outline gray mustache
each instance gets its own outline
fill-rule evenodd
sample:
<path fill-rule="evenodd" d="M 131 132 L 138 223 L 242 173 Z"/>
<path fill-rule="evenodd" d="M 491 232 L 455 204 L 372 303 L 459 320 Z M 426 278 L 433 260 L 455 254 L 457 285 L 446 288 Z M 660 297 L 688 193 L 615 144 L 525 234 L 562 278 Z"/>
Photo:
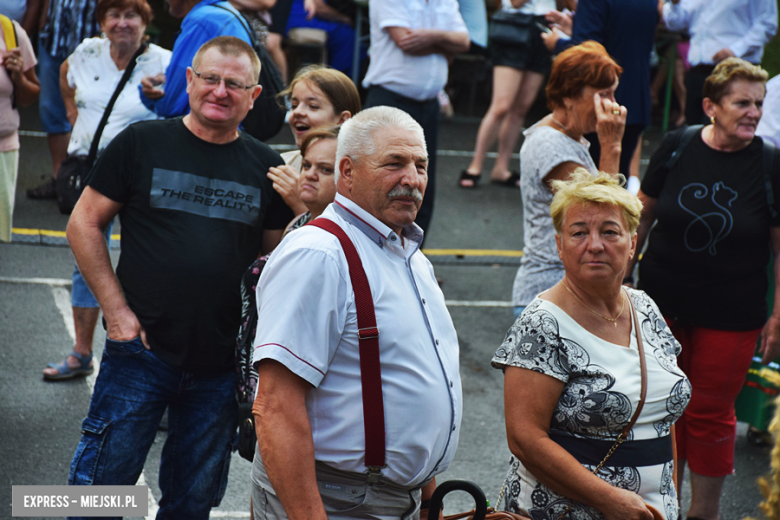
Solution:
<path fill-rule="evenodd" d="M 422 202 L 423 196 L 420 190 L 407 187 L 397 186 L 388 193 L 388 198 L 406 197 L 410 197 L 417 202 Z"/>

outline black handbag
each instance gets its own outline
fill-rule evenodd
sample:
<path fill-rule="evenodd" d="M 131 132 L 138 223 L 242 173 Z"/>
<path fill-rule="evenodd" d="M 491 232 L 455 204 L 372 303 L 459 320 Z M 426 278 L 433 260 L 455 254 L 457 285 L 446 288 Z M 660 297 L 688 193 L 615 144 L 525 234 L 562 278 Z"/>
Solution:
<path fill-rule="evenodd" d="M 88 183 L 88 177 L 97 156 L 97 151 L 102 134 L 114 105 L 118 97 L 132 74 L 136 64 L 136 59 L 147 49 L 147 44 L 143 43 L 130 60 L 104 112 L 93 138 L 88 155 L 69 155 L 62 163 L 57 173 L 55 187 L 59 210 L 63 214 L 70 214 L 75 206 L 81 194 Z"/>
<path fill-rule="evenodd" d="M 495 13 L 490 21 L 489 30 L 489 39 L 494 42 L 517 47 L 522 47 L 529 46 L 537 31 L 534 30 L 535 15 L 501 10 Z"/>

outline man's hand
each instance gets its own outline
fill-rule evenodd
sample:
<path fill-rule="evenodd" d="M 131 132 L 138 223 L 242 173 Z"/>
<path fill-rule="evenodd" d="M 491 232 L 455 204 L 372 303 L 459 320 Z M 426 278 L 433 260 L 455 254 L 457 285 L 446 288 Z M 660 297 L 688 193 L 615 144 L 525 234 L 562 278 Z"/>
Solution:
<path fill-rule="evenodd" d="M 137 317 L 130 308 L 125 305 L 123 309 L 119 309 L 115 312 L 110 312 L 106 315 L 107 331 L 107 337 L 112 340 L 122 342 L 132 340 L 139 336 L 146 350 L 151 350 L 150 346 L 147 340 L 146 334 Z"/>
<path fill-rule="evenodd" d="M 267 177 L 272 180 L 274 190 L 280 194 L 284 201 L 293 211 L 296 216 L 306 212 L 308 209 L 300 198 L 298 185 L 299 175 L 293 168 L 287 165 L 282 165 L 270 168 Z"/>
<path fill-rule="evenodd" d="M 431 32 L 425 29 L 419 29 L 415 30 L 410 30 L 407 34 L 395 42 L 406 53 L 417 56 L 430 54 L 430 48 L 436 44 L 436 40 Z"/>
<path fill-rule="evenodd" d="M 558 27 L 562 33 L 571 36 L 573 32 L 573 20 L 570 13 L 565 13 L 555 10 L 548 13 L 545 17 L 548 22 Z"/>
<path fill-rule="evenodd" d="M 724 48 L 716 53 L 713 57 L 713 62 L 717 64 L 718 63 L 730 57 L 735 57 L 735 54 L 729 48 Z"/>
<path fill-rule="evenodd" d="M 767 364 L 780 356 L 780 316 L 773 313 L 768 320 L 761 333 L 760 346 L 759 351 L 762 355 L 762 363 Z"/>
<path fill-rule="evenodd" d="M 141 79 L 142 92 L 149 100 L 156 100 L 162 98 L 165 94 L 163 90 L 158 87 L 165 83 L 166 78 L 165 74 L 162 73 L 155 76 L 145 77 Z"/>

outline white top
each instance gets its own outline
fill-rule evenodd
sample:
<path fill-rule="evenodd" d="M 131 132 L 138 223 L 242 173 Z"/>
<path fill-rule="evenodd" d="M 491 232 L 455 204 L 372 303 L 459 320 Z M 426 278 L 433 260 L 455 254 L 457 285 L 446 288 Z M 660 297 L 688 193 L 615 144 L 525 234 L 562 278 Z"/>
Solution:
<path fill-rule="evenodd" d="M 674 31 L 687 30 L 691 36 L 688 60 L 692 66 L 703 64 L 713 64 L 713 56 L 722 49 L 728 48 L 737 56 L 755 64 L 761 63 L 764 47 L 776 34 L 778 26 L 777 0 L 682 0 L 676 5 L 667 2 L 663 7 L 663 16 L 667 28 Z"/>
<path fill-rule="evenodd" d="M 521 195 L 523 204 L 524 230 L 524 254 L 513 285 L 513 305 L 518 306 L 526 306 L 539 294 L 548 289 L 563 278 L 564 272 L 562 263 L 558 256 L 554 237 L 555 233 L 550 210 L 553 195 L 542 179 L 560 163 L 571 162 L 580 164 L 594 172 L 598 170 L 589 153 L 589 143 L 585 140 L 577 142 L 558 130 L 537 124 L 524 131 L 525 139 L 520 152 L 521 182 Z"/>
<path fill-rule="evenodd" d="M 11 98 L 14 88 L 9 72 L 4 65 L 1 57 L 5 55 L 6 47 L 3 31 L 0 27 L 0 153 L 19 149 L 18 129 L 20 122 L 19 111 L 13 107 Z M 37 62 L 31 41 L 21 25 L 14 20 L 17 38 L 17 44 L 24 62 L 25 71 L 34 67 Z"/>
<path fill-rule="evenodd" d="M 510 12 L 520 12 L 525 14 L 540 15 L 545 15 L 551 11 L 556 10 L 556 4 L 555 0 L 529 0 L 519 8 L 514 8 L 512 5 L 511 0 L 501 0 L 501 9 Z"/>
<path fill-rule="evenodd" d="M 76 90 L 75 100 L 78 110 L 78 116 L 72 131 L 67 154 L 87 155 L 95 133 L 105 110 L 125 70 L 118 70 L 110 55 L 110 40 L 97 37 L 84 40 L 68 58 L 68 84 Z M 157 115 L 145 107 L 139 100 L 138 86 L 145 73 L 137 66 L 117 99 L 101 137 L 98 150 L 103 150 L 114 137 L 132 123 L 145 120 L 158 119 Z M 151 43 L 146 52 L 160 55 L 164 68 L 169 64 L 171 52 Z"/>
<path fill-rule="evenodd" d="M 444 54 L 433 54 L 422 56 L 414 56 L 404 53 L 395 43 L 385 29 L 389 27 L 403 27 L 411 29 L 435 29 L 460 32 L 468 32 L 460 13 L 457 0 L 370 0 L 369 8 L 371 45 L 369 51 L 371 58 L 369 67 L 362 85 L 367 88 L 372 85 L 377 85 L 403 96 L 419 101 L 432 100 L 446 84 L 448 75 L 448 63 Z"/>
<path fill-rule="evenodd" d="M 767 82 L 766 87 L 766 96 L 764 100 L 763 110 L 763 114 L 756 131 L 756 134 L 773 142 L 776 146 L 780 146 L 780 76 L 776 76 Z"/>
<path fill-rule="evenodd" d="M 550 430 L 560 435 L 613 442 L 629 422 L 639 401 L 641 385 L 641 373 L 636 335 L 637 327 L 633 320 L 629 347 L 609 343 L 588 331 L 552 302 L 536 298 L 511 327 L 492 360 L 494 368 L 517 367 L 533 370 L 562 381 L 565 385 L 552 415 Z M 671 425 L 683 414 L 691 395 L 691 385 L 675 360 L 681 349 L 654 302 L 642 291 L 629 289 L 631 300 L 636 307 L 642 335 L 647 372 L 647 391 L 645 403 L 629 436 L 628 441 L 656 439 L 669 436 Z M 672 482 L 673 462 L 670 456 L 668 461 L 651 465 L 611 466 L 608 460 L 599 477 L 618 487 L 637 492 L 645 502 L 659 510 L 666 520 L 676 520 L 678 516 L 676 491 Z M 516 458 L 511 457 L 507 484 L 509 511 L 523 513 L 534 518 L 557 519 L 561 511 L 549 505 L 562 501 L 571 502 L 538 481 Z M 571 520 L 595 520 L 605 518 L 593 508 L 580 504 L 571 510 Z M 605 449 L 596 458 L 600 461 L 606 453 Z"/>
<path fill-rule="evenodd" d="M 415 487 L 447 469 L 457 448 L 462 412 L 462 402 L 457 335 L 429 261 L 419 250 L 423 232 L 413 224 L 403 229 L 403 239 L 349 199 L 338 194 L 322 215 L 340 225 L 357 248 L 371 288 L 378 327 L 386 432 L 386 467 L 381 473 L 397 485 Z M 314 387 L 305 399 L 313 433 L 315 459 L 337 469 L 365 473 L 365 448 L 356 310 L 346 257 L 336 236 L 309 225 L 285 237 L 266 265 L 257 286 L 258 319 L 253 362 L 274 358 Z"/>

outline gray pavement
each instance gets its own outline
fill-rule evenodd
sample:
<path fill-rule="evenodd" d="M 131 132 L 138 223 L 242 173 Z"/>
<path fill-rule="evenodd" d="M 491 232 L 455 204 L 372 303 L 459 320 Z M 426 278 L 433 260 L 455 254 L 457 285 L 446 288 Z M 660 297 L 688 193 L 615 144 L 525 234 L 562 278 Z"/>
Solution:
<path fill-rule="evenodd" d="M 88 408 L 92 378 L 52 383 L 42 381 L 41 370 L 46 363 L 59 360 L 70 350 L 72 333 L 68 331 L 69 285 L 58 285 L 57 280 L 70 280 L 73 257 L 66 247 L 13 243 L 0 246 L 0 416 L 0 518 L 11 517 L 11 485 L 66 484 L 70 461 L 80 435 L 80 423 Z M 477 256 L 464 254 L 431 255 L 459 335 L 464 396 L 464 423 L 456 459 L 440 480 L 462 478 L 477 482 L 494 502 L 506 470 L 509 455 L 504 430 L 502 373 L 491 368 L 488 362 L 513 320 L 511 308 L 500 304 L 509 301 L 518 257 L 493 255 Z M 459 190 L 455 184 L 459 173 L 469 162 L 467 154 L 444 153 L 439 157 L 438 188 L 435 214 L 426 249 L 484 250 L 522 250 L 522 209 L 519 190 L 483 183 L 477 191 Z M 58 214 L 54 203 L 28 201 L 23 190 L 36 185 L 48 170 L 49 158 L 44 137 L 23 136 L 15 224 L 17 228 L 64 231 L 68 218 Z M 736 475 L 727 479 L 722 508 L 723 520 L 741 519 L 747 515 L 761 518 L 756 478 L 769 471 L 769 450 L 747 446 L 744 425 L 740 425 L 737 442 Z M 227 494 L 220 507 L 212 512 L 212 518 L 248 518 L 249 463 L 234 454 Z M 459 119 L 442 125 L 440 150 L 471 152 L 479 120 Z M 144 477 L 158 501 L 157 468 L 165 433 L 159 433 L 147 460 Z M 470 499 L 457 495 L 447 501 L 447 514 L 471 508 Z M 39 131 L 33 109 L 22 113 L 24 130 Z M 101 356 L 104 334 L 98 330 L 95 341 L 95 356 Z M 649 132 L 645 159 L 658 139 L 658 132 Z M 286 129 L 272 142 L 291 145 Z M 43 283 L 32 283 L 39 278 L 53 279 Z M 490 306 L 478 306 L 482 302 L 499 302 Z"/>

